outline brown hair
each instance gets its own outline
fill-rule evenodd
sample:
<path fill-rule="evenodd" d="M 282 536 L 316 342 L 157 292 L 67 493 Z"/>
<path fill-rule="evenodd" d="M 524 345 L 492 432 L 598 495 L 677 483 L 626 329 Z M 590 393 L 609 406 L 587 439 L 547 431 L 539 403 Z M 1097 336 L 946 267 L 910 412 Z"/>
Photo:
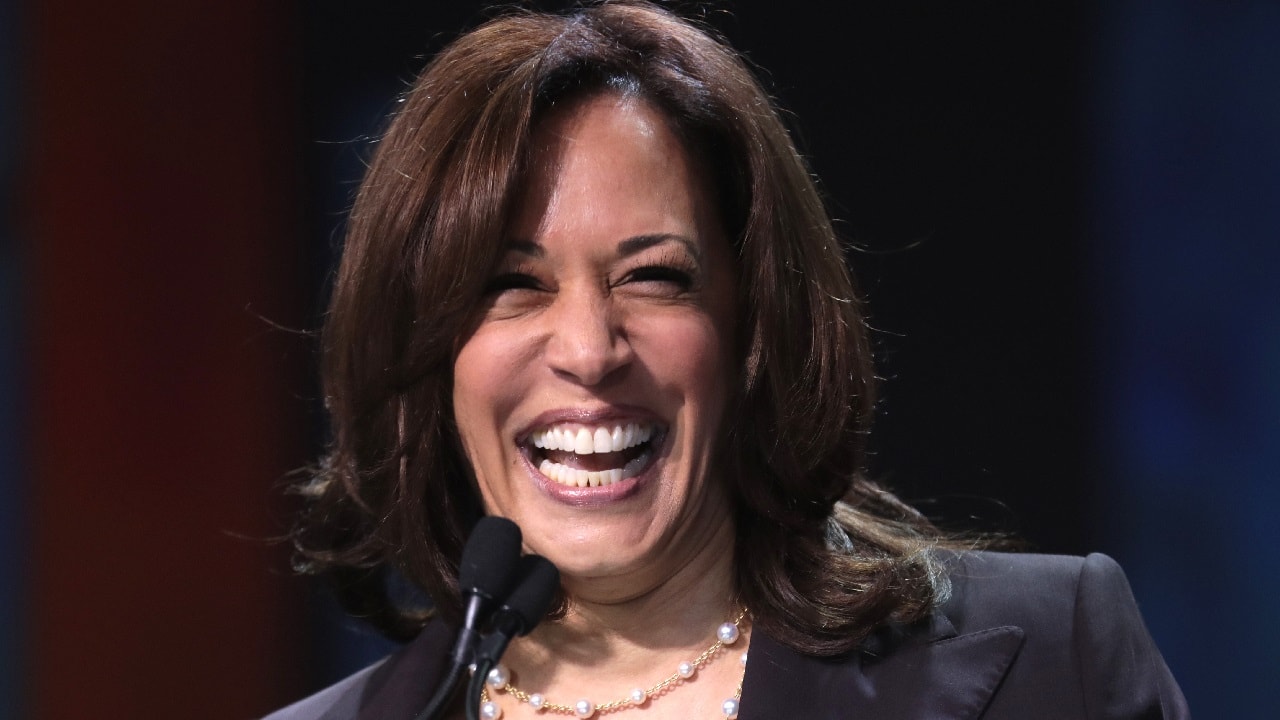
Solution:
<path fill-rule="evenodd" d="M 451 361 L 495 264 L 534 128 L 549 106 L 576 96 L 609 91 L 636 95 L 655 105 L 710 172 L 739 264 L 738 322 L 744 337 L 728 452 L 736 525 L 737 588 L 757 627 L 802 652 L 827 655 L 847 651 L 885 620 L 911 621 L 927 612 L 938 597 L 928 550 L 936 534 L 920 515 L 861 475 L 873 402 L 873 372 L 866 330 L 842 252 L 813 181 L 770 100 L 739 56 L 709 32 L 646 2 L 606 2 L 563 16 L 519 12 L 491 21 L 444 48 L 406 92 L 375 154 L 355 202 L 322 336 L 322 375 L 333 435 L 328 454 L 304 490 L 309 502 L 293 538 L 308 569 L 332 572 L 348 609 L 368 617 L 393 637 L 406 637 L 420 627 L 427 614 L 389 599 L 385 575 L 394 571 L 426 592 L 439 612 L 457 620 L 456 566 L 464 537 L 482 510 L 453 428 Z"/>

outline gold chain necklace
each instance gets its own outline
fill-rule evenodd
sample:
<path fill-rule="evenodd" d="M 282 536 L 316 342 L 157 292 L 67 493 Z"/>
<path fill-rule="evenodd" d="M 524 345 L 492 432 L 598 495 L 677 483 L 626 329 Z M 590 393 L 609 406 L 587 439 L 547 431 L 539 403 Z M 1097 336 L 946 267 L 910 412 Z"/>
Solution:
<path fill-rule="evenodd" d="M 598 714 L 604 714 L 642 705 L 648 701 L 654 700 L 694 677 L 699 670 L 718 657 L 724 648 L 735 643 L 740 637 L 740 626 L 748 614 L 744 608 L 736 618 L 719 626 L 716 632 L 717 639 L 712 645 L 691 661 L 680 662 L 675 673 L 648 688 L 635 688 L 625 697 L 598 705 L 584 698 L 571 705 L 552 702 L 539 693 L 528 693 L 512 684 L 510 671 L 502 665 L 493 668 L 486 679 L 486 687 L 482 690 L 480 716 L 486 720 L 498 720 L 501 716 L 501 707 L 489 699 L 488 691 L 504 692 L 519 702 L 530 705 L 536 711 L 577 717 L 584 720 Z M 735 694 L 722 703 L 722 711 L 725 718 L 736 718 L 743 688 L 740 680 Z M 747 652 L 741 654 L 741 664 L 745 670 Z"/>

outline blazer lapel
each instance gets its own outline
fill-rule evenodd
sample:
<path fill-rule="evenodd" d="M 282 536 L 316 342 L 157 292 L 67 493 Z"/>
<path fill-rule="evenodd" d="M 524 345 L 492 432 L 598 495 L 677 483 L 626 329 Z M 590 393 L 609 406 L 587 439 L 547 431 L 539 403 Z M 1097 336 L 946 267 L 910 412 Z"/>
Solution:
<path fill-rule="evenodd" d="M 935 613 L 930 621 L 908 628 L 891 629 L 872 637 L 859 651 L 837 658 L 812 658 L 797 653 L 758 631 L 753 634 L 743 686 L 742 707 L 738 720 L 769 720 L 798 717 L 813 719 L 860 718 L 891 718 L 895 720 L 971 720 L 981 715 L 1023 645 L 1023 630 L 1009 625 L 958 636 L 945 616 Z"/>
<path fill-rule="evenodd" d="M 355 689 L 354 697 L 343 699 L 358 708 L 357 720 L 410 720 L 418 715 L 428 702 L 447 670 L 447 650 L 451 645 L 455 631 L 445 623 L 437 619 L 427 624 L 416 638 L 377 668 L 363 687 Z M 354 715 L 344 714 L 336 717 L 350 718 Z"/>

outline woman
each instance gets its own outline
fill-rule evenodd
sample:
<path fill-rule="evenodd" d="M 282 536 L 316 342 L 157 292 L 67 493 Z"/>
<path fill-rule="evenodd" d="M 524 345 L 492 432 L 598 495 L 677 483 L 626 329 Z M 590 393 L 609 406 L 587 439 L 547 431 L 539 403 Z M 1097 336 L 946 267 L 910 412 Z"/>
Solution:
<path fill-rule="evenodd" d="M 838 242 L 809 175 L 768 99 L 737 55 L 702 30 L 649 4 L 616 1 L 563 17 L 520 13 L 493 21 L 445 48 L 407 92 L 358 193 L 324 331 L 324 382 L 335 437 L 321 472 L 305 489 L 310 506 L 295 538 L 311 569 L 332 572 L 349 607 L 410 644 L 374 667 L 278 714 L 274 718 L 414 718 L 438 683 L 460 612 L 457 569 L 462 542 L 480 515 L 506 516 L 521 525 L 526 550 L 549 558 L 562 572 L 562 600 L 550 619 L 511 646 L 487 699 L 489 716 L 520 718 L 550 713 L 647 717 L 911 717 L 998 718 L 1187 717 L 1182 697 L 1142 624 L 1122 573 L 1107 557 L 1055 558 L 954 551 L 920 515 L 860 475 L 872 403 L 872 370 L 865 329 Z M 399 575 L 431 597 L 432 612 L 391 600 L 387 574 Z"/>

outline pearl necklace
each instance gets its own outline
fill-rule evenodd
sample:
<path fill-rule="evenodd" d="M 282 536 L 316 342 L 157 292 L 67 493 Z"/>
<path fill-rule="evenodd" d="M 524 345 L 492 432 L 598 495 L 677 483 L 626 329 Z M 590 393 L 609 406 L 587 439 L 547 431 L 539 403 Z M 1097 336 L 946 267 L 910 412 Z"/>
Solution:
<path fill-rule="evenodd" d="M 512 684 L 510 671 L 500 663 L 489 672 L 481 699 L 480 716 L 486 720 L 498 720 L 502 715 L 501 707 L 489 698 L 488 691 L 506 692 L 519 702 L 528 704 L 536 711 L 577 717 L 583 720 L 597 714 L 604 714 L 642 705 L 664 695 L 690 679 L 702 668 L 718 657 L 724 648 L 735 643 L 740 638 L 740 626 L 748 613 L 744 608 L 733 621 L 722 623 L 716 630 L 716 641 L 706 650 L 691 661 L 680 662 L 675 673 L 647 689 L 635 687 L 626 697 L 601 704 L 596 704 L 586 699 L 579 700 L 572 705 L 551 702 L 539 693 L 527 693 Z M 736 718 L 739 708 L 742 685 L 740 681 L 735 694 L 723 702 L 721 708 L 725 718 Z M 743 652 L 739 661 L 744 669 L 747 661 L 747 652 Z"/>

